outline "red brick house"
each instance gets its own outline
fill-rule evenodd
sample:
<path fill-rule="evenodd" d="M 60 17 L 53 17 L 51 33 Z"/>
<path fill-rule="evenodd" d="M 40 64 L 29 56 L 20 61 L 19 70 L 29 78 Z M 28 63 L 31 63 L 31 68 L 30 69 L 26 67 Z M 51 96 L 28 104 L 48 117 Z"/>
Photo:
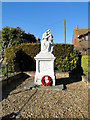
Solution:
<path fill-rule="evenodd" d="M 36 37 L 36 42 L 39 43 L 40 43 L 40 38 L 38 37 Z"/>
<path fill-rule="evenodd" d="M 73 35 L 72 43 L 76 49 L 77 49 L 84 55 L 90 55 L 90 42 L 89 44 L 90 40 L 90 28 L 78 28 L 78 24 L 74 30 Z"/>

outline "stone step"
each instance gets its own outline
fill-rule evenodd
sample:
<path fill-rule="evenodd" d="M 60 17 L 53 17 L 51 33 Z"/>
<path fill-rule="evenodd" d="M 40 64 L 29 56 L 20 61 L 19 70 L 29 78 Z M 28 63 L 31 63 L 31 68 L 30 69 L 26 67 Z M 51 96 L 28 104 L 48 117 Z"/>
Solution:
<path fill-rule="evenodd" d="M 64 85 L 63 84 L 54 86 L 46 86 L 40 85 L 36 85 L 33 80 L 29 82 L 24 86 L 24 89 L 33 89 L 37 88 L 39 90 L 63 90 L 64 89 Z"/>
<path fill-rule="evenodd" d="M 24 87 L 24 89 L 31 89 L 36 87 L 37 85 L 33 82 L 35 81 L 31 81 L 27 83 Z"/>
<path fill-rule="evenodd" d="M 63 90 L 64 89 L 64 85 L 62 83 L 61 85 L 53 86 L 41 86 L 37 89 L 42 90 Z"/>

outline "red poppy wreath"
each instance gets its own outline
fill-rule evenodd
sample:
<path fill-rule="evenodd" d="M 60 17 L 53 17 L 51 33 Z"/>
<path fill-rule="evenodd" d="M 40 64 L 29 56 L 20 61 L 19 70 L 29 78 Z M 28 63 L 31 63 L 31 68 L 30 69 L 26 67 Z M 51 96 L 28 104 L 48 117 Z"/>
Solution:
<path fill-rule="evenodd" d="M 41 82 L 43 86 L 50 86 L 52 83 L 52 78 L 50 76 L 46 75 L 42 77 Z"/>

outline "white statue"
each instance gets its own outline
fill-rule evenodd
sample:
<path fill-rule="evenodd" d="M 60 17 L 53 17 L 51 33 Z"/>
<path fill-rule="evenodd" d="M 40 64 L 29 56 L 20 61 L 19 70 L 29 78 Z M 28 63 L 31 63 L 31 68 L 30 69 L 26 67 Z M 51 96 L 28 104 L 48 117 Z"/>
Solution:
<path fill-rule="evenodd" d="M 50 76 L 51 77 L 53 82 L 52 83 L 52 84 L 54 87 L 56 82 L 55 81 L 54 63 L 55 58 L 52 52 L 53 50 L 53 37 L 51 31 L 52 30 L 48 30 L 44 33 L 43 33 L 42 37 L 41 46 L 41 51 L 35 56 L 37 57 L 34 57 L 36 61 L 36 67 L 35 80 L 35 84 L 40 85 L 42 85 L 42 82 L 41 82 L 43 78 L 45 76 L 44 81 L 45 81 L 45 83 L 49 84 L 50 80 L 49 81 L 49 77 L 47 77 Z M 44 75 L 49 75 L 47 76 L 46 76 Z"/>
<path fill-rule="evenodd" d="M 53 37 L 51 33 L 51 30 L 48 30 L 44 33 L 43 34 L 41 44 L 41 52 L 52 52 L 53 50 Z"/>

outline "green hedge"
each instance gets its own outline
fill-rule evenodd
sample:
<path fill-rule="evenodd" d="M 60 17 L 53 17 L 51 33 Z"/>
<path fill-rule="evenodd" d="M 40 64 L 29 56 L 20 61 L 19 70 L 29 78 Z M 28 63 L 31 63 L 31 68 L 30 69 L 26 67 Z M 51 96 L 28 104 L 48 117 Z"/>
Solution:
<path fill-rule="evenodd" d="M 35 62 L 34 57 L 35 57 L 38 52 L 39 54 L 40 48 L 40 43 L 36 44 L 37 43 L 21 43 L 23 44 L 13 46 L 8 49 L 6 49 L 5 54 L 6 61 L 8 64 L 13 66 L 13 69 L 20 71 L 23 70 L 21 71 L 26 70 L 35 70 Z"/>
<path fill-rule="evenodd" d="M 38 54 L 36 53 L 39 53 L 41 44 L 39 43 L 25 43 L 21 44 L 17 46 L 12 46 L 12 47 L 8 49 L 7 48 L 5 53 L 6 61 L 9 65 L 12 64 L 13 68 L 13 69 L 18 70 L 24 70 L 22 71 L 29 70 L 35 70 L 35 61 L 34 57 Z M 57 69 L 61 71 L 69 71 L 73 69 L 77 66 L 79 57 L 79 53 L 78 52 L 73 50 L 73 45 L 69 44 L 54 44 L 54 49 L 53 53 L 56 58 L 55 63 L 55 69 Z"/>
<path fill-rule="evenodd" d="M 86 55 L 84 55 L 83 57 L 82 55 L 81 65 L 83 69 L 83 73 L 84 73 L 87 79 L 90 79 L 90 73 L 89 75 L 90 71 L 90 56 Z"/>
<path fill-rule="evenodd" d="M 74 46 L 70 44 L 54 44 L 54 49 L 53 54 L 55 55 L 56 59 L 59 58 L 60 58 L 60 56 L 66 57 L 65 56 L 69 53 L 73 53 Z"/>
<path fill-rule="evenodd" d="M 65 56 L 61 56 L 58 58 L 57 58 L 56 62 L 56 66 L 58 69 L 59 70 L 62 72 L 71 71 L 74 69 L 78 69 L 80 66 L 81 60 L 81 56 L 79 52 L 74 50 L 72 51 L 74 52 L 68 52 Z"/>

